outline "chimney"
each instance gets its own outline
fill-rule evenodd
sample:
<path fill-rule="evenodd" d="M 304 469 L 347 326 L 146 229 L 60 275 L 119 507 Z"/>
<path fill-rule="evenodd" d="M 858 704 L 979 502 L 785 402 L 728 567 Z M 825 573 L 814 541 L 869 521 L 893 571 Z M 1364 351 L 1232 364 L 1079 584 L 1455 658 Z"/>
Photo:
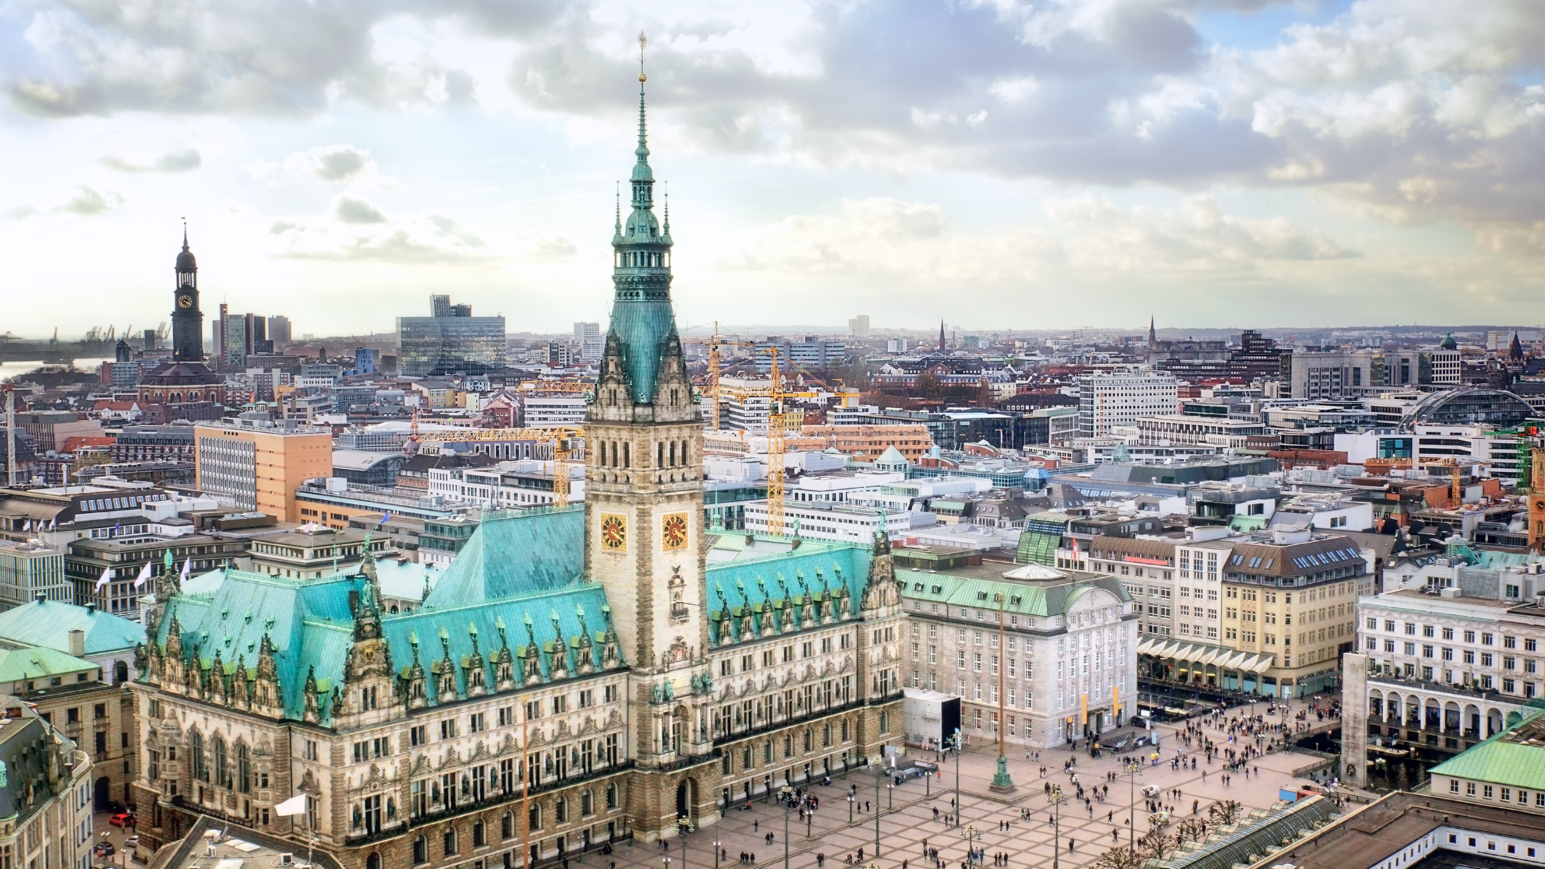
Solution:
<path fill-rule="evenodd" d="M 35 601 L 41 604 L 46 601 L 46 593 L 42 592 L 35 593 Z"/>
<path fill-rule="evenodd" d="M 79 658 L 84 656 L 85 652 L 85 631 L 79 628 L 75 628 L 68 631 L 68 653 L 72 656 Z"/>

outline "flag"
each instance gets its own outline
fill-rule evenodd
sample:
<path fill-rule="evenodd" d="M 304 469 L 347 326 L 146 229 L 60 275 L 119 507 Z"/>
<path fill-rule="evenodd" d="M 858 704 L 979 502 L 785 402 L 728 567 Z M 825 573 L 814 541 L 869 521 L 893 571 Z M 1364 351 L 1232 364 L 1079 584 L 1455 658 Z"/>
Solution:
<path fill-rule="evenodd" d="M 49 529 L 50 531 L 54 531 L 56 528 L 56 524 L 57 520 L 55 518 L 50 520 Z"/>
<path fill-rule="evenodd" d="M 391 520 L 392 516 L 389 512 L 384 514 L 382 519 L 380 520 L 380 524 L 383 526 Z"/>
<path fill-rule="evenodd" d="M 151 577 L 152 573 L 152 564 L 148 561 L 142 568 L 134 582 L 134 587 L 137 589 L 141 588 Z"/>
<path fill-rule="evenodd" d="M 306 808 L 306 794 L 299 794 L 274 806 L 275 813 L 279 816 L 291 816 L 303 814 Z"/>
<path fill-rule="evenodd" d="M 1080 555 L 1078 541 L 1075 536 L 1072 540 L 1072 550 L 1073 558 L 1076 568 Z"/>
<path fill-rule="evenodd" d="M 95 591 L 100 591 L 111 579 L 111 568 L 105 568 L 95 586 Z"/>
<path fill-rule="evenodd" d="M 185 583 L 189 580 L 191 565 L 191 558 L 185 558 L 179 578 L 179 583 Z"/>

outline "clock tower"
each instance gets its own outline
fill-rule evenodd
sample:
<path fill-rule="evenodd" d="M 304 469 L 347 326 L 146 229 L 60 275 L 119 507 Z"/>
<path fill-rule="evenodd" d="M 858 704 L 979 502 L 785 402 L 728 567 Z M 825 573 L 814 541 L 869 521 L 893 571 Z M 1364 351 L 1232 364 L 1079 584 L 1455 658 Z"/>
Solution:
<path fill-rule="evenodd" d="M 629 691 L 630 751 L 642 774 L 659 778 L 647 787 L 633 789 L 629 811 L 636 832 L 647 838 L 673 830 L 684 801 L 690 803 L 692 816 L 703 817 L 696 804 L 713 798 L 708 702 L 711 685 L 707 664 L 706 549 L 703 537 L 702 418 L 688 375 L 670 299 L 672 243 L 667 200 L 663 224 L 653 210 L 653 179 L 648 147 L 641 57 L 638 136 L 630 182 L 630 215 L 623 221 L 619 199 L 614 228 L 614 300 L 598 378 L 585 421 L 586 457 L 585 536 L 586 575 L 604 586 L 623 654 L 633 668 Z"/>
<path fill-rule="evenodd" d="M 184 244 L 176 260 L 175 271 L 176 281 L 172 319 L 173 362 L 204 362 L 204 355 L 202 345 L 202 316 L 199 306 L 196 259 L 189 248 L 185 223 L 184 228 Z"/>

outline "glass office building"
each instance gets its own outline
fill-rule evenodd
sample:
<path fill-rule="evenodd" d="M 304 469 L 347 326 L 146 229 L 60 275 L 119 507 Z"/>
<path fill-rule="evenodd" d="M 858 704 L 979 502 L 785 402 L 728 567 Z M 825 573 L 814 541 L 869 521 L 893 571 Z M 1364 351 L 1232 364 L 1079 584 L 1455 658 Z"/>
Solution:
<path fill-rule="evenodd" d="M 399 372 L 406 376 L 431 376 L 457 373 L 478 374 L 504 368 L 506 363 L 505 322 L 503 317 L 473 317 L 470 305 L 450 305 L 448 296 L 431 296 L 433 317 L 397 317 L 399 349 Z"/>

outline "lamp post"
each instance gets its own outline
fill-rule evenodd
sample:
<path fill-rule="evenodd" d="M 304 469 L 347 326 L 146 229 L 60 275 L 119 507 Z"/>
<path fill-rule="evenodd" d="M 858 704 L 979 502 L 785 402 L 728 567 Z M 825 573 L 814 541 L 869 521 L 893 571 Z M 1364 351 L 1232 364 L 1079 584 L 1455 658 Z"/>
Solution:
<path fill-rule="evenodd" d="M 1129 849 L 1135 854 L 1135 778 L 1142 774 L 1142 764 L 1140 759 L 1130 757 L 1123 760 L 1124 772 L 1129 779 Z"/>
<path fill-rule="evenodd" d="M 684 823 L 680 825 L 680 835 L 682 852 L 681 865 L 681 869 L 689 869 L 687 853 L 688 839 L 687 834 L 690 823 Z"/>
<path fill-rule="evenodd" d="M 975 866 L 975 854 L 974 841 L 979 834 L 973 823 L 965 827 L 961 832 L 961 836 L 967 839 L 968 845 L 968 865 Z"/>
<path fill-rule="evenodd" d="M 847 796 L 847 800 L 849 807 L 849 820 L 850 826 L 853 822 L 853 816 L 854 806 L 856 801 L 855 797 L 851 792 Z"/>
<path fill-rule="evenodd" d="M 880 818 L 881 814 L 879 805 L 880 783 L 886 776 L 883 764 L 876 763 L 875 768 L 875 849 L 874 854 L 877 859 L 880 855 Z"/>
<path fill-rule="evenodd" d="M 953 735 L 953 745 L 956 762 L 955 791 L 953 802 L 953 814 L 955 827 L 959 825 L 960 805 L 960 755 L 963 749 L 963 739 L 961 729 L 957 727 Z"/>
<path fill-rule="evenodd" d="M 671 862 L 671 858 L 668 856 L 666 856 L 662 858 L 663 860 L 663 865 L 664 869 L 670 869 Z"/>
<path fill-rule="evenodd" d="M 785 852 L 784 869 L 789 869 L 789 861 L 790 857 L 789 844 L 789 821 L 791 788 L 786 785 L 780 791 L 780 799 L 782 800 L 784 809 L 784 848 Z"/>
<path fill-rule="evenodd" d="M 716 839 L 713 841 L 714 853 L 715 869 L 719 869 L 722 844 L 720 840 Z"/>
<path fill-rule="evenodd" d="M 894 783 L 887 783 L 887 811 L 893 811 L 894 805 L 894 791 L 895 787 Z"/>
<path fill-rule="evenodd" d="M 1060 865 L 1059 859 L 1061 847 L 1060 842 L 1060 805 L 1065 804 L 1067 799 L 1058 785 L 1053 785 L 1052 789 L 1047 796 L 1048 801 L 1054 808 L 1054 852 L 1053 869 L 1059 869 Z"/>

